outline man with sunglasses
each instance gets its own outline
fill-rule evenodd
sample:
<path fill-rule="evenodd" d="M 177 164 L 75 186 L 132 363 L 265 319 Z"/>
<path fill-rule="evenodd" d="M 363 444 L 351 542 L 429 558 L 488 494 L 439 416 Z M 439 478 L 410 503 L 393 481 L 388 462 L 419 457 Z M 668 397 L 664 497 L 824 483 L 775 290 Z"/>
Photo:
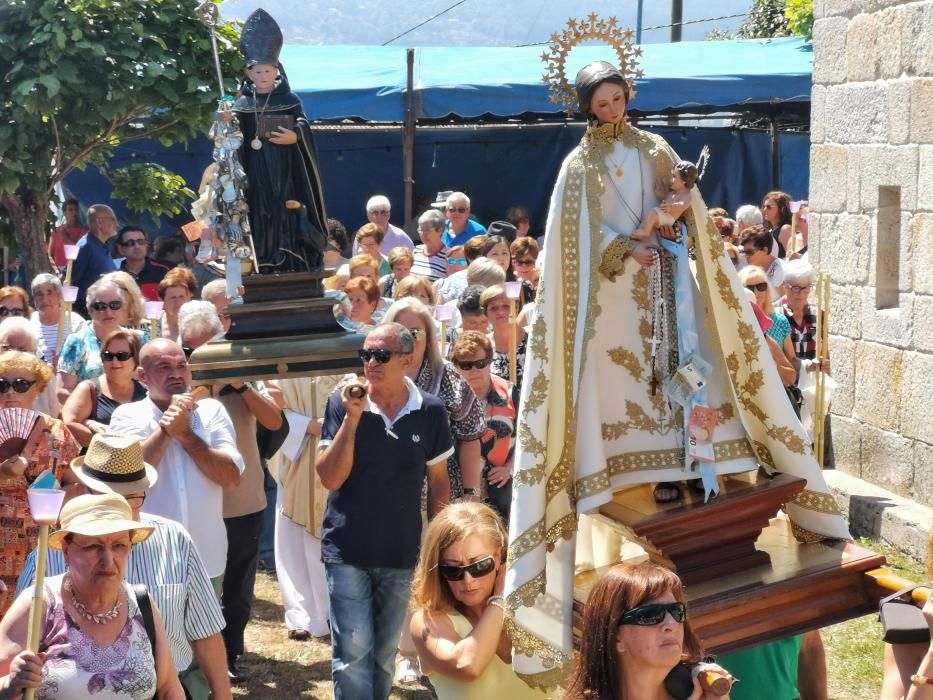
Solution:
<path fill-rule="evenodd" d="M 112 209 L 108 205 L 96 204 L 88 209 L 87 215 L 90 232 L 81 240 L 78 255 L 73 264 L 72 271 L 72 285 L 77 286 L 79 291 L 73 309 L 81 316 L 87 317 L 86 296 L 88 288 L 104 274 L 114 271 L 116 267 L 108 243 L 117 233 L 117 219 Z"/>
<path fill-rule="evenodd" d="M 168 271 L 168 267 L 151 259 L 148 255 L 149 245 L 147 235 L 140 227 L 127 225 L 120 229 L 117 235 L 117 248 L 120 255 L 124 257 L 119 269 L 125 271 L 131 275 L 137 283 L 146 299 L 152 301 L 158 301 L 158 286 Z"/>
<path fill-rule="evenodd" d="M 443 242 L 449 248 L 463 245 L 475 236 L 486 234 L 486 228 L 470 218 L 471 204 L 469 197 L 464 192 L 453 192 L 448 196 L 445 209 L 447 220 L 443 236 Z"/>
<path fill-rule="evenodd" d="M 397 646 L 411 591 L 411 582 L 421 540 L 421 490 L 426 474 L 428 482 L 428 518 L 432 518 L 450 499 L 446 460 L 454 451 L 445 408 L 440 400 L 418 389 L 406 374 L 413 360 L 414 340 L 409 330 L 397 323 L 385 323 L 369 332 L 360 351 L 365 379 L 357 384 L 349 384 L 330 396 L 326 408 L 316 467 L 324 487 L 330 490 L 324 516 L 321 547 L 328 583 L 333 654 L 332 669 L 336 700 L 386 699 L 391 691 Z"/>

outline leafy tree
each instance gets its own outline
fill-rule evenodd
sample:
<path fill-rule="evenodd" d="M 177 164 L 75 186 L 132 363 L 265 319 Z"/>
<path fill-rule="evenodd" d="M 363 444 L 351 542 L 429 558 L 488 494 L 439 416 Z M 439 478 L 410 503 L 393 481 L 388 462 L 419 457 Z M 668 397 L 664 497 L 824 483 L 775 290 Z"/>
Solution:
<path fill-rule="evenodd" d="M 754 0 L 748 15 L 737 33 L 737 38 L 744 39 L 782 37 L 790 35 L 785 14 L 787 0 Z"/>
<path fill-rule="evenodd" d="M 814 20 L 813 13 L 813 0 L 787 0 L 787 4 L 785 14 L 787 21 L 787 28 L 792 34 L 803 36 L 810 40 L 812 39 L 812 29 Z"/>
<path fill-rule="evenodd" d="M 219 96 L 209 33 L 195 15 L 196 0 L 6 0 L 0 9 L 0 202 L 12 222 L 32 275 L 49 267 L 44 250 L 49 204 L 57 186 L 73 169 L 103 164 L 118 144 L 151 137 L 165 144 L 187 141 L 208 127 Z M 228 94 L 234 90 L 243 65 L 235 45 L 239 32 L 233 24 L 221 24 L 219 45 Z M 174 182 L 163 178 L 147 183 L 147 188 Z"/>

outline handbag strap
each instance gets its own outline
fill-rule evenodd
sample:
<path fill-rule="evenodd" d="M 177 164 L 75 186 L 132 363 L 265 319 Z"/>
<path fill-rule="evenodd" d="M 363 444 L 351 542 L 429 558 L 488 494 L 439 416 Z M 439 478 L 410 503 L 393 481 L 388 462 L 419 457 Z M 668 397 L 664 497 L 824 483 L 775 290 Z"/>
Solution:
<path fill-rule="evenodd" d="M 897 600 L 918 588 L 929 588 L 933 589 L 933 585 L 929 583 L 916 583 L 918 584 L 913 584 L 884 598 L 879 601 L 879 610 L 886 603 Z"/>
<path fill-rule="evenodd" d="M 154 617 L 150 598 L 147 587 L 142 584 L 133 584 L 131 587 L 144 622 L 145 629 L 152 649 L 153 659 L 156 659 L 156 634 Z"/>

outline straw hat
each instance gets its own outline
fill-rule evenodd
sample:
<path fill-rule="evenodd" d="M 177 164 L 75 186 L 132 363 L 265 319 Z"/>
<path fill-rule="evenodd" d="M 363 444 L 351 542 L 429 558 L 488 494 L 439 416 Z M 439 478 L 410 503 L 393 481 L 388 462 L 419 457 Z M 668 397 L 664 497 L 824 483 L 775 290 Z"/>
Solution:
<path fill-rule="evenodd" d="M 84 495 L 76 497 L 67 502 L 60 513 L 60 528 L 49 536 L 49 546 L 61 551 L 66 535 L 77 534 L 91 537 L 124 532 L 131 532 L 131 542 L 135 544 L 146 540 L 152 533 L 153 527 L 144 525 L 132 519 L 132 511 L 126 500 L 118 494 L 109 493 L 96 495 Z"/>
<path fill-rule="evenodd" d="M 78 479 L 90 489 L 100 492 L 126 495 L 143 491 L 153 486 L 157 479 L 157 471 L 150 465 L 145 463 L 142 445 L 138 438 L 114 434 L 95 434 L 91 441 L 86 454 L 73 460 L 71 466 Z"/>

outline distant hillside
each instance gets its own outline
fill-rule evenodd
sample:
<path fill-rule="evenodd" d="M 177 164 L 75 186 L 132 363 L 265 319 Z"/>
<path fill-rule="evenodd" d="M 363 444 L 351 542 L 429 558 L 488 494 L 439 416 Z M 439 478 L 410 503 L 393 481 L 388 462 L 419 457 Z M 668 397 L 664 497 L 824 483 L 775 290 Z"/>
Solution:
<path fill-rule="evenodd" d="M 636 1 L 621 3 L 617 0 L 592 0 L 584 3 L 577 0 L 467 0 L 463 4 L 393 43 L 398 46 L 475 45 L 513 45 L 546 41 L 552 32 L 560 30 L 569 17 L 579 18 L 592 12 L 606 17 L 616 15 L 623 26 L 635 27 Z M 381 44 L 452 5 L 457 0 L 227 0 L 220 6 L 224 17 L 243 19 L 257 7 L 263 7 L 278 20 L 289 43 L 328 44 Z M 684 21 L 748 12 L 752 0 L 721 0 L 713 4 L 700 0 L 684 0 Z M 714 29 L 735 30 L 741 22 L 740 18 L 683 26 L 684 40 L 698 40 Z M 670 24 L 670 4 L 664 1 L 644 2 L 643 27 Z M 669 41 L 669 29 L 645 31 L 642 39 L 646 43 Z"/>

